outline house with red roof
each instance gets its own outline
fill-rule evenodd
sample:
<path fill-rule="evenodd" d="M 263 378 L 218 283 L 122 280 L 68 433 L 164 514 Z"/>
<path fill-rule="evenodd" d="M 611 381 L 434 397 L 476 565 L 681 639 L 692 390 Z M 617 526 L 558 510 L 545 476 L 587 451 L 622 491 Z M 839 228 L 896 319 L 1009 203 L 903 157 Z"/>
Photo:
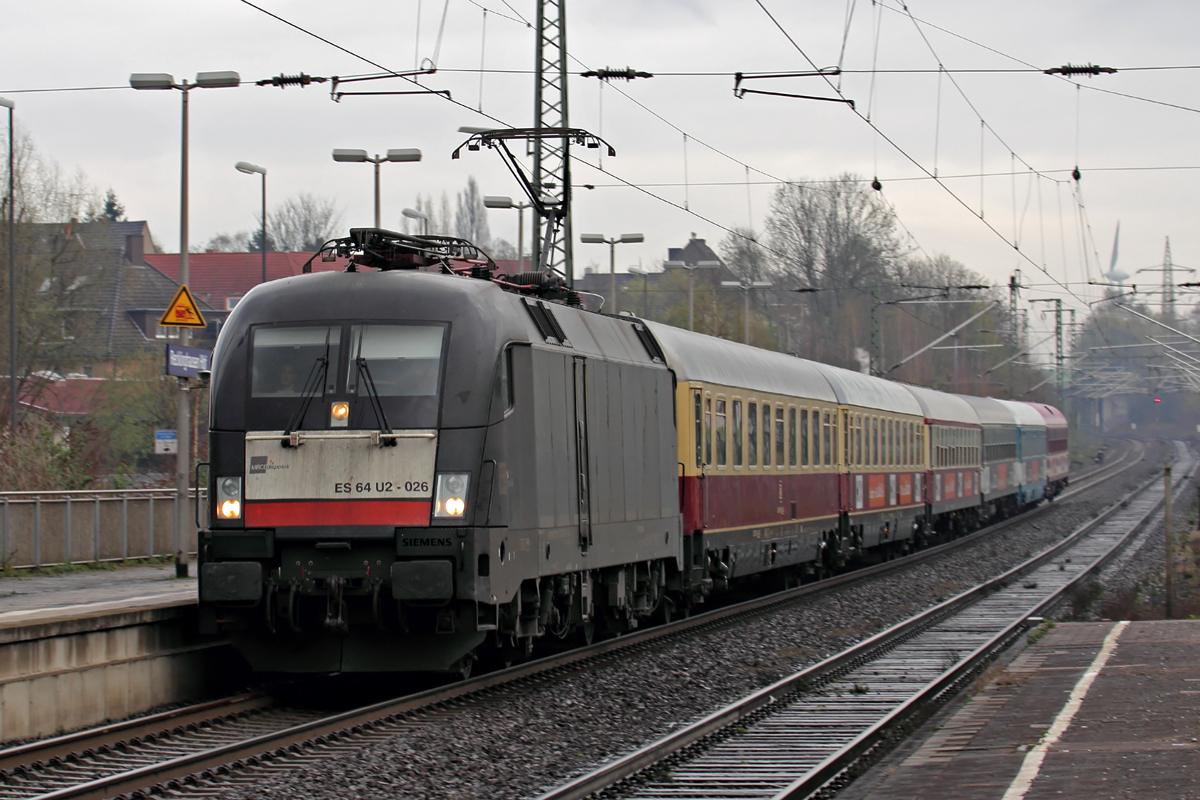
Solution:
<path fill-rule="evenodd" d="M 218 310 L 230 312 L 241 298 L 253 288 L 263 282 L 262 253 L 234 253 L 209 251 L 189 254 L 189 289 L 195 298 Z M 313 253 L 268 252 L 266 262 L 266 280 L 270 281 L 301 274 L 303 266 L 312 257 Z M 171 254 L 146 254 L 146 262 L 177 283 L 179 276 L 179 253 Z M 343 258 L 331 263 L 316 259 L 312 263 L 312 271 L 342 271 L 345 266 Z"/>

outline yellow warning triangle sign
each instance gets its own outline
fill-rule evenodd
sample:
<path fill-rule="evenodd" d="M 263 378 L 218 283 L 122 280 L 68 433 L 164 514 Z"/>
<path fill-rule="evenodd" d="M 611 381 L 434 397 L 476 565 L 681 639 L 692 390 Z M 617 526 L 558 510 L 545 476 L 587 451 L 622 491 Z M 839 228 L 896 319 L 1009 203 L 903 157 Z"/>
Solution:
<path fill-rule="evenodd" d="M 197 303 L 185 285 L 181 285 L 159 321 L 159 325 L 165 327 L 177 327 L 200 328 L 206 327 L 206 322 L 200 312 Z"/>

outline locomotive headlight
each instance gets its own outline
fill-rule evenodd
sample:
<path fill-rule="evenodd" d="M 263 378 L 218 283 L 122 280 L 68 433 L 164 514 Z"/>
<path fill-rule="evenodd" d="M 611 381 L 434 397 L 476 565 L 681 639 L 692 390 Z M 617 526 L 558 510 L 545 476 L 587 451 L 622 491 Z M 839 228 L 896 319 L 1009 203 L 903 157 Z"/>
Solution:
<path fill-rule="evenodd" d="M 238 477 L 217 478 L 217 515 L 220 519 L 229 520 L 240 519 L 242 514 L 242 479 Z"/>
<path fill-rule="evenodd" d="M 331 404 L 331 427 L 346 427 L 348 423 L 349 411 L 349 403 L 345 401 L 338 401 Z"/>
<path fill-rule="evenodd" d="M 464 515 L 466 506 L 465 502 L 469 485 L 470 473 L 440 473 L 436 476 L 434 518 L 460 518 Z"/>

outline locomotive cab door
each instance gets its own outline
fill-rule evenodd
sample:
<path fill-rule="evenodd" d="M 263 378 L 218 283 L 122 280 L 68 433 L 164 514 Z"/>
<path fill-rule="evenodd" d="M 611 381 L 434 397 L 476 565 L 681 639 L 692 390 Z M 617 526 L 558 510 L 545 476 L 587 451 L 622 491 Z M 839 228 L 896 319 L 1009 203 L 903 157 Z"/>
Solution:
<path fill-rule="evenodd" d="M 574 360 L 574 419 L 576 440 L 577 483 L 578 505 L 578 532 L 581 551 L 586 552 L 592 541 L 590 510 L 590 464 L 588 440 L 586 388 L 586 358 L 576 356 Z"/>

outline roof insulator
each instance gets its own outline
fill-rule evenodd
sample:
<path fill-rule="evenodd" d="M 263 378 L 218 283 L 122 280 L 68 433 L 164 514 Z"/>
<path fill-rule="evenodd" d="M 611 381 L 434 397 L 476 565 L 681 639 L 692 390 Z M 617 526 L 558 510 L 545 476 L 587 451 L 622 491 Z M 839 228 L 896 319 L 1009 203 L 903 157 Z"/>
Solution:
<path fill-rule="evenodd" d="M 1083 75 L 1095 76 L 1101 74 L 1112 74 L 1117 72 L 1116 68 L 1098 66 L 1093 64 L 1079 65 L 1068 64 L 1060 67 L 1055 67 L 1044 70 L 1044 74 L 1052 75 L 1059 74 L 1066 76 Z"/>

